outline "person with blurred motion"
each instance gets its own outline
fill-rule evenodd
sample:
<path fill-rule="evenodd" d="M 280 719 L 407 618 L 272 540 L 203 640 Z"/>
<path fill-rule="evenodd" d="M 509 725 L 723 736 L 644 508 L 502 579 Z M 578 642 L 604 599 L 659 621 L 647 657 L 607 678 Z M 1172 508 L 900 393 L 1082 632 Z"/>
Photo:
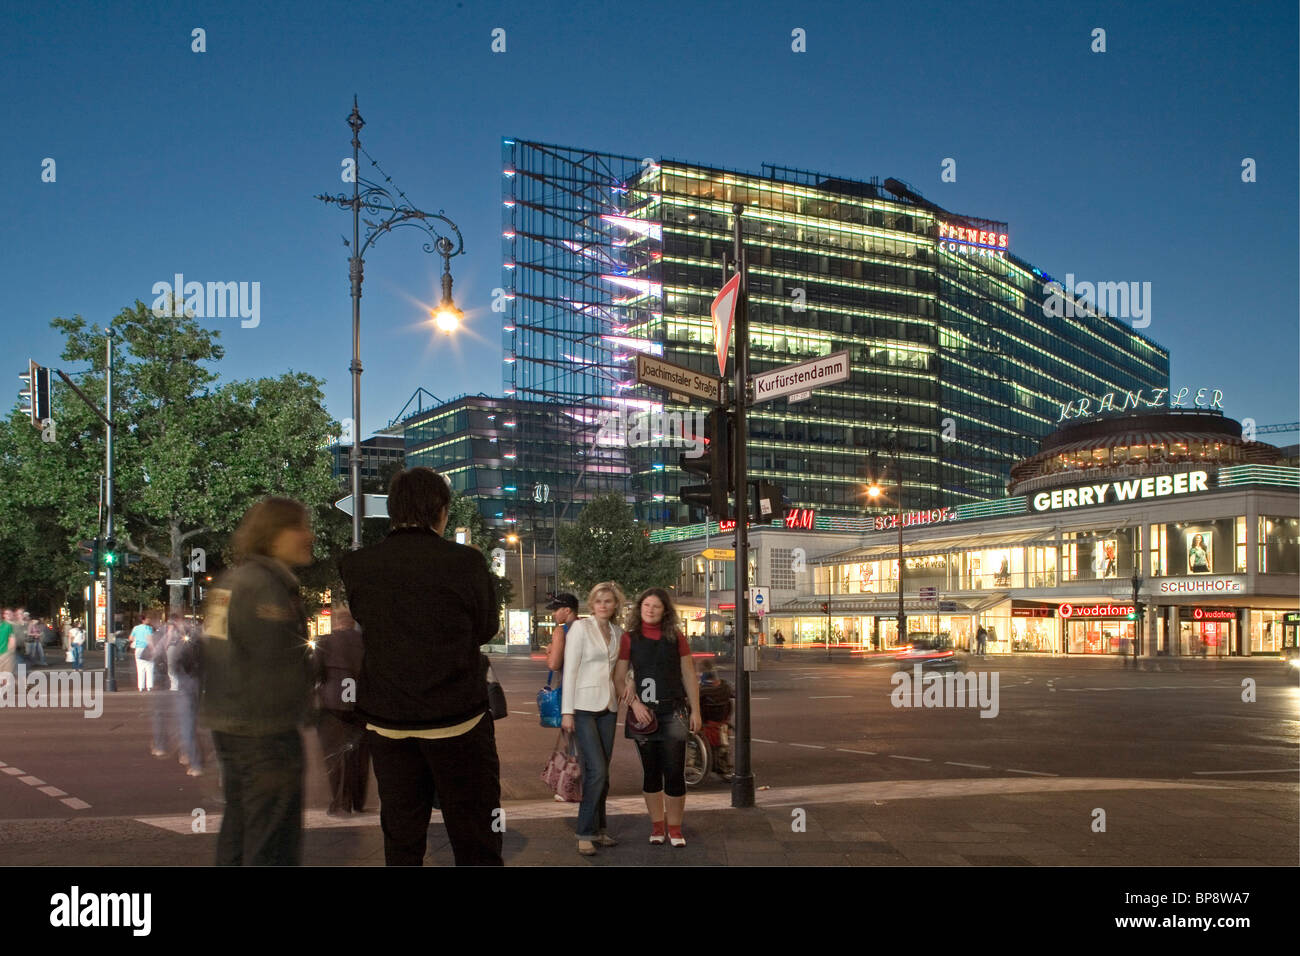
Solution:
<path fill-rule="evenodd" d="M 321 709 L 318 728 L 330 789 L 329 815 L 335 816 L 364 811 L 370 763 L 365 727 L 355 712 L 357 688 L 363 657 L 363 638 L 346 604 L 337 602 L 332 605 L 329 633 L 316 638 L 316 651 L 322 674 L 322 682 L 318 688 Z"/>
<path fill-rule="evenodd" d="M 204 622 L 200 715 L 203 725 L 211 729 L 221 768 L 225 805 L 217 849 L 217 865 L 300 865 L 301 859 L 304 752 L 299 727 L 312 719 L 316 671 L 307 639 L 306 616 L 293 568 L 312 564 L 314 539 L 306 507 L 287 498 L 268 497 L 249 508 L 231 540 L 237 564 L 210 587 Z"/>
<path fill-rule="evenodd" d="M 629 665 L 634 675 L 634 691 L 624 732 L 637 742 L 643 769 L 643 794 L 652 825 L 650 844 L 663 844 L 666 834 L 674 847 L 686 846 L 682 830 L 686 789 L 684 773 L 688 730 L 698 732 L 702 726 L 699 701 L 700 686 L 687 640 L 679 628 L 678 616 L 669 593 L 660 587 L 645 590 L 628 613 L 614 677 L 615 686 L 623 687 Z M 636 734 L 632 724 L 646 725 L 653 714 L 658 726 L 649 734 Z"/>
<path fill-rule="evenodd" d="M 200 776 L 203 772 L 202 747 L 199 740 L 197 722 L 201 688 L 202 666 L 202 646 L 199 632 L 182 620 L 178 620 L 176 631 L 167 650 L 168 673 L 174 688 L 174 716 L 180 748 L 179 763 L 187 768 L 188 776 Z"/>
<path fill-rule="evenodd" d="M 135 653 L 137 674 L 137 688 L 139 692 L 153 691 L 155 682 L 155 671 L 151 648 L 153 632 L 146 614 L 131 631 L 131 645 Z"/>
<path fill-rule="evenodd" d="M 44 627 L 40 618 L 32 618 L 27 623 L 27 642 L 25 652 L 27 662 L 30 666 L 38 663 L 43 666 L 47 665 L 43 647 Z"/>
<path fill-rule="evenodd" d="M 73 622 L 68 629 L 68 634 L 70 657 L 75 670 L 83 669 L 85 642 L 85 632 L 78 622 Z"/>
<path fill-rule="evenodd" d="M 168 668 L 168 653 L 171 641 L 180 636 L 174 629 L 160 621 L 160 627 L 151 635 L 147 652 L 153 668 L 153 689 L 149 699 L 153 733 L 152 756 L 166 758 L 171 751 L 171 738 L 177 737 L 177 685 Z"/>
<path fill-rule="evenodd" d="M 595 855 L 597 846 L 612 847 L 617 843 L 606 831 L 606 802 L 609 786 L 609 771 L 619 704 L 612 675 L 617 661 L 622 631 L 616 619 L 625 602 L 624 594 L 615 582 L 604 582 L 594 586 L 588 596 L 589 617 L 578 621 L 571 631 L 565 650 L 562 696 L 562 730 L 575 734 L 583 770 L 583 789 L 577 823 L 578 853 L 588 856 Z"/>
<path fill-rule="evenodd" d="M 15 682 L 16 653 L 19 640 L 19 636 L 16 627 L 16 616 L 14 610 L 5 608 L 3 612 L 3 620 L 0 620 L 0 682 Z"/>
<path fill-rule="evenodd" d="M 382 541 L 344 555 L 340 569 L 352 615 L 362 628 L 364 649 L 356 711 L 365 721 L 379 792 L 386 864 L 422 866 L 435 791 L 457 865 L 501 865 L 500 768 L 487 692 L 487 661 L 479 648 L 498 632 L 498 608 L 488 564 L 479 550 L 444 539 L 451 489 L 442 474 L 419 466 L 396 474 L 391 483 L 387 502 L 392 529 Z"/>

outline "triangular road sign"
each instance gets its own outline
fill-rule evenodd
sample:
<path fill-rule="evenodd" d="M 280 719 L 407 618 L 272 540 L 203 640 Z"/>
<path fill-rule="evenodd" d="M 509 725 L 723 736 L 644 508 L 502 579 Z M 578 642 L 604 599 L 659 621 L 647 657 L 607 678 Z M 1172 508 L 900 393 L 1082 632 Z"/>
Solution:
<path fill-rule="evenodd" d="M 711 305 L 712 326 L 715 348 L 718 360 L 720 376 L 725 376 L 727 358 L 736 306 L 738 301 L 741 273 L 737 272 L 723 287 Z"/>

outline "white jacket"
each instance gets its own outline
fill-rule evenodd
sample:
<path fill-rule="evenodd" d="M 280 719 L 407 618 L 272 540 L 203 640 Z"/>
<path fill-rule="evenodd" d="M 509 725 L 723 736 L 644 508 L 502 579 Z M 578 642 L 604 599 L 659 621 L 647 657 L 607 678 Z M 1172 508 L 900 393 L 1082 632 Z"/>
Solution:
<path fill-rule="evenodd" d="M 623 631 L 616 623 L 610 622 L 611 639 L 607 647 L 595 620 L 589 617 L 580 619 L 571 626 L 565 640 L 562 692 L 562 714 L 571 715 L 577 710 L 598 712 L 618 709 L 613 682 L 613 671 L 617 661 Z"/>

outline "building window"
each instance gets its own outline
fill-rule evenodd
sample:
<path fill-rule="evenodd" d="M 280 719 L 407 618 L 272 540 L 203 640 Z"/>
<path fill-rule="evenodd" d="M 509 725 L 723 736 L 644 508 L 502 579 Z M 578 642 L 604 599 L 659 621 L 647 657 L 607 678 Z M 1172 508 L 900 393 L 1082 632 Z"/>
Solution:
<path fill-rule="evenodd" d="M 1259 573 L 1300 574 L 1300 519 L 1292 518 L 1259 516 Z"/>
<path fill-rule="evenodd" d="M 775 590 L 794 590 L 796 586 L 795 574 L 792 568 L 792 549 L 784 548 L 774 548 L 771 552 L 772 565 L 771 578 L 771 587 Z"/>

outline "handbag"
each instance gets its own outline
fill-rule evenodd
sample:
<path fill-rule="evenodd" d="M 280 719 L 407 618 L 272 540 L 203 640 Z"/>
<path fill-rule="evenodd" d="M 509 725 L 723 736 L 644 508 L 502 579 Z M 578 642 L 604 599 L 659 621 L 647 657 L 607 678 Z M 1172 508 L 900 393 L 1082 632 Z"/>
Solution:
<path fill-rule="evenodd" d="M 658 730 L 658 723 L 657 716 L 654 710 L 650 710 L 650 717 L 648 722 L 644 724 L 637 724 L 633 709 L 629 706 L 625 720 L 625 727 L 628 736 L 634 738 L 643 737 L 653 734 Z"/>
<path fill-rule="evenodd" d="M 560 689 L 551 687 L 551 682 L 554 671 L 548 671 L 546 686 L 538 692 L 536 700 L 540 716 L 540 725 L 544 727 L 557 728 L 561 726 L 562 720 L 561 710 L 562 700 L 562 693 Z"/>
<path fill-rule="evenodd" d="M 489 661 L 486 675 L 488 695 L 489 710 L 494 721 L 505 718 L 508 714 L 508 707 L 503 687 L 495 678 L 490 662 Z M 485 660 L 487 655 L 483 655 Z"/>
<path fill-rule="evenodd" d="M 541 776 L 543 780 L 553 792 L 568 802 L 580 802 L 582 797 L 582 765 L 576 754 L 576 745 L 573 735 L 565 731 L 561 731 L 554 749 Z"/>

